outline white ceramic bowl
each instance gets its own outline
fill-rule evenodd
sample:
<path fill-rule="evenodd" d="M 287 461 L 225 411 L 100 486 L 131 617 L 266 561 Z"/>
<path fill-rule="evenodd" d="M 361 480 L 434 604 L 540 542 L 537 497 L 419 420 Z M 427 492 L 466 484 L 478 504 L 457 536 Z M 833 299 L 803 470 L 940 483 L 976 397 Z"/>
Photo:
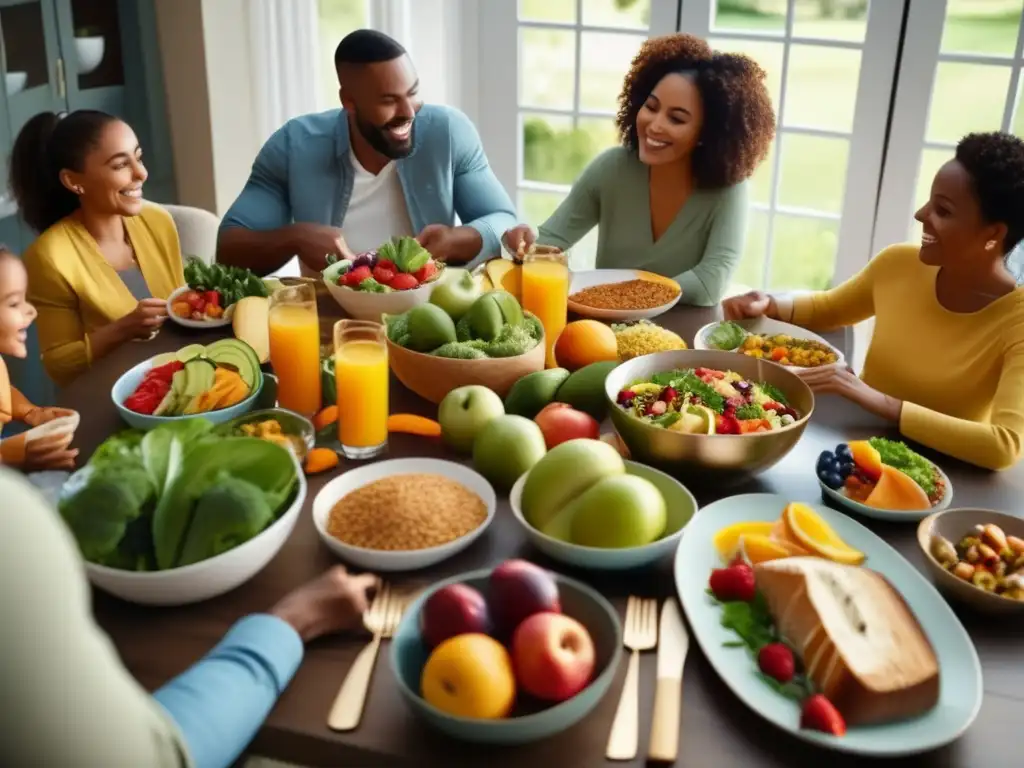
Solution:
<path fill-rule="evenodd" d="M 576 271 L 571 273 L 570 296 L 587 288 L 602 284 L 617 283 L 638 279 L 674 285 L 678 289 L 679 285 L 669 278 L 642 270 L 624 269 L 594 269 L 596 270 Z M 654 318 L 668 311 L 678 303 L 682 294 L 680 288 L 674 299 L 655 308 L 630 310 L 600 309 L 576 303 L 570 298 L 568 305 L 570 311 L 581 316 L 611 323 L 624 322 Z"/>
<path fill-rule="evenodd" d="M 893 522 L 917 522 L 933 514 L 946 509 L 950 506 L 953 496 L 952 484 L 948 477 L 941 469 L 937 468 L 945 483 L 945 493 L 942 499 L 936 504 L 928 509 L 915 511 L 878 509 L 859 502 L 827 486 L 818 478 L 822 493 L 844 509 L 865 517 Z"/>
<path fill-rule="evenodd" d="M 307 495 L 307 484 L 304 474 L 296 461 L 298 484 L 295 500 L 276 521 L 254 538 L 226 552 L 195 564 L 162 571 L 136 572 L 115 569 L 87 562 L 86 569 L 89 580 L 97 587 L 115 596 L 130 602 L 147 605 L 174 606 L 195 603 L 221 595 L 241 585 L 262 570 L 284 545 L 295 525 Z"/>
<path fill-rule="evenodd" d="M 346 471 L 323 487 L 314 500 L 312 513 L 315 526 L 324 543 L 339 557 L 350 564 L 367 570 L 385 572 L 408 571 L 429 567 L 454 555 L 468 547 L 489 527 L 495 515 L 497 502 L 495 492 L 490 483 L 477 472 L 461 464 L 437 459 L 411 458 L 381 461 Z M 386 477 L 404 474 L 438 474 L 454 480 L 479 496 L 487 506 L 487 516 L 482 524 L 461 538 L 442 545 L 419 550 L 393 551 L 376 550 L 353 546 L 340 541 L 328 534 L 326 529 L 331 510 L 339 500 L 352 491 Z"/>
<path fill-rule="evenodd" d="M 177 298 L 186 292 L 193 289 L 188 286 L 183 286 L 171 293 L 167 300 L 167 309 L 170 320 L 184 327 L 196 329 L 207 329 L 223 327 L 230 324 L 234 306 L 228 307 L 224 314 L 221 318 L 217 319 L 196 320 L 178 317 L 172 312 L 172 304 Z"/>
<path fill-rule="evenodd" d="M 818 342 L 827 346 L 838 356 L 836 362 L 820 368 L 835 367 L 846 367 L 846 360 L 843 352 L 819 335 L 795 325 L 766 317 L 736 321 L 736 324 L 746 329 L 749 333 L 766 335 L 785 334 L 797 339 L 803 339 Z M 719 325 L 722 320 L 707 324 L 699 329 L 694 337 L 693 349 L 706 350 L 718 349 L 708 344 L 707 337 L 715 326 Z M 809 368 L 798 366 L 784 366 L 795 371 L 811 370 Z"/>
<path fill-rule="evenodd" d="M 416 306 L 426 303 L 435 287 L 448 278 L 448 270 L 444 269 L 439 277 L 414 289 L 384 293 L 376 293 L 360 291 L 335 284 L 328 280 L 323 280 L 331 295 L 347 315 L 355 319 L 381 322 L 381 314 L 401 314 Z"/>

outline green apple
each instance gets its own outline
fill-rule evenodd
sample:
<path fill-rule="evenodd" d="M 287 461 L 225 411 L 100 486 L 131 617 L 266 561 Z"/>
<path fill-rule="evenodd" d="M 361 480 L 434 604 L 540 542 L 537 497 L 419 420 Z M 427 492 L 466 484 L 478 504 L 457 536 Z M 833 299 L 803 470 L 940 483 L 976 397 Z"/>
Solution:
<path fill-rule="evenodd" d="M 527 472 L 540 461 L 546 451 L 545 441 L 539 426 L 534 422 L 524 417 L 515 415 L 503 415 L 489 421 L 478 434 L 473 445 L 473 466 L 498 489 L 507 492 L 521 475 Z"/>
<path fill-rule="evenodd" d="M 446 274 L 441 283 L 435 287 L 431 293 L 429 301 L 442 309 L 457 322 L 483 293 L 480 280 L 464 269 L 454 268 L 446 268 Z"/>
<path fill-rule="evenodd" d="M 591 486 L 567 506 L 560 517 L 567 518 L 571 542 L 584 546 L 606 548 L 625 548 L 643 546 L 657 540 L 664 532 L 667 520 L 666 502 L 657 487 L 647 479 L 633 475 L 624 474 L 603 478 Z"/>
<path fill-rule="evenodd" d="M 557 514 L 573 500 L 602 477 L 624 474 L 626 470 L 622 457 L 614 447 L 599 440 L 584 438 L 577 438 L 557 445 L 542 458 L 530 472 L 524 484 L 521 497 L 521 510 L 526 521 L 535 528 L 544 531 Z"/>
<path fill-rule="evenodd" d="M 438 413 L 442 439 L 448 446 L 459 453 L 468 454 L 472 451 L 474 440 L 486 424 L 505 413 L 503 403 L 500 397 L 490 389 L 481 385 L 467 385 L 450 391 L 440 403 Z"/>

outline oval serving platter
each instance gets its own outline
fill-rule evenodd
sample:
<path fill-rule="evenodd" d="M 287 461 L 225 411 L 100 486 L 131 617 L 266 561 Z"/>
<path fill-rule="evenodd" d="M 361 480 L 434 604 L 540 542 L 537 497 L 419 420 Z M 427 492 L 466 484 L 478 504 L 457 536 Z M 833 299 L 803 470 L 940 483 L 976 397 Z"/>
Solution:
<path fill-rule="evenodd" d="M 958 618 L 932 584 L 892 547 L 856 521 L 820 504 L 809 504 L 846 543 L 866 554 L 864 566 L 882 573 L 902 596 L 921 625 L 933 647 L 940 666 L 940 696 L 936 707 L 917 718 L 878 725 L 850 727 L 842 738 L 799 728 L 800 705 L 780 694 L 760 679 L 756 663 L 744 648 L 723 646 L 737 637 L 721 624 L 721 610 L 706 593 L 710 572 L 722 564 L 712 542 L 716 531 L 740 521 L 776 521 L 791 500 L 774 494 L 747 494 L 730 497 L 704 507 L 691 521 L 677 551 L 674 568 L 677 590 L 694 636 L 716 673 L 741 701 L 765 719 L 798 738 L 831 750 L 874 756 L 894 756 L 914 754 L 938 748 L 959 738 L 977 717 L 982 703 L 983 683 L 979 656 Z"/>

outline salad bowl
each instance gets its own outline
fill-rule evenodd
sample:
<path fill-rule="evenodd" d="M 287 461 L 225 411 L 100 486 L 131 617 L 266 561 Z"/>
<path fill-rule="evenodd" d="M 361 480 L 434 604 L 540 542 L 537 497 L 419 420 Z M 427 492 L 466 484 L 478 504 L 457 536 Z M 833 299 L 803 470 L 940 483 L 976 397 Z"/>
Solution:
<path fill-rule="evenodd" d="M 637 357 L 615 368 L 605 380 L 605 392 L 613 425 L 634 460 L 653 466 L 670 474 L 683 476 L 692 481 L 739 482 L 771 467 L 788 454 L 800 439 L 814 409 L 814 394 L 797 374 L 780 365 L 731 352 L 706 350 L 676 350 Z M 663 428 L 646 419 L 639 418 L 618 404 L 619 391 L 662 372 L 698 368 L 735 372 L 749 381 L 764 382 L 783 394 L 797 416 L 791 422 L 770 430 L 739 434 L 696 434 Z"/>

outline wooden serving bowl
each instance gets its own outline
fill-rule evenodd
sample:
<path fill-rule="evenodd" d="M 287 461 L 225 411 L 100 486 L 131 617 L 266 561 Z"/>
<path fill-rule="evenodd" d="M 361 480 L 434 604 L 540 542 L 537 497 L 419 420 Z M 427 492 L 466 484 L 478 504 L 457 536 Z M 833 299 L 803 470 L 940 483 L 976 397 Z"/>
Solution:
<path fill-rule="evenodd" d="M 439 357 L 406 349 L 387 340 L 390 368 L 403 385 L 428 401 L 438 405 L 452 389 L 468 385 L 482 385 L 492 390 L 503 399 L 516 381 L 525 375 L 545 369 L 545 341 L 543 337 L 538 344 L 525 354 L 514 357 L 468 360 Z"/>

